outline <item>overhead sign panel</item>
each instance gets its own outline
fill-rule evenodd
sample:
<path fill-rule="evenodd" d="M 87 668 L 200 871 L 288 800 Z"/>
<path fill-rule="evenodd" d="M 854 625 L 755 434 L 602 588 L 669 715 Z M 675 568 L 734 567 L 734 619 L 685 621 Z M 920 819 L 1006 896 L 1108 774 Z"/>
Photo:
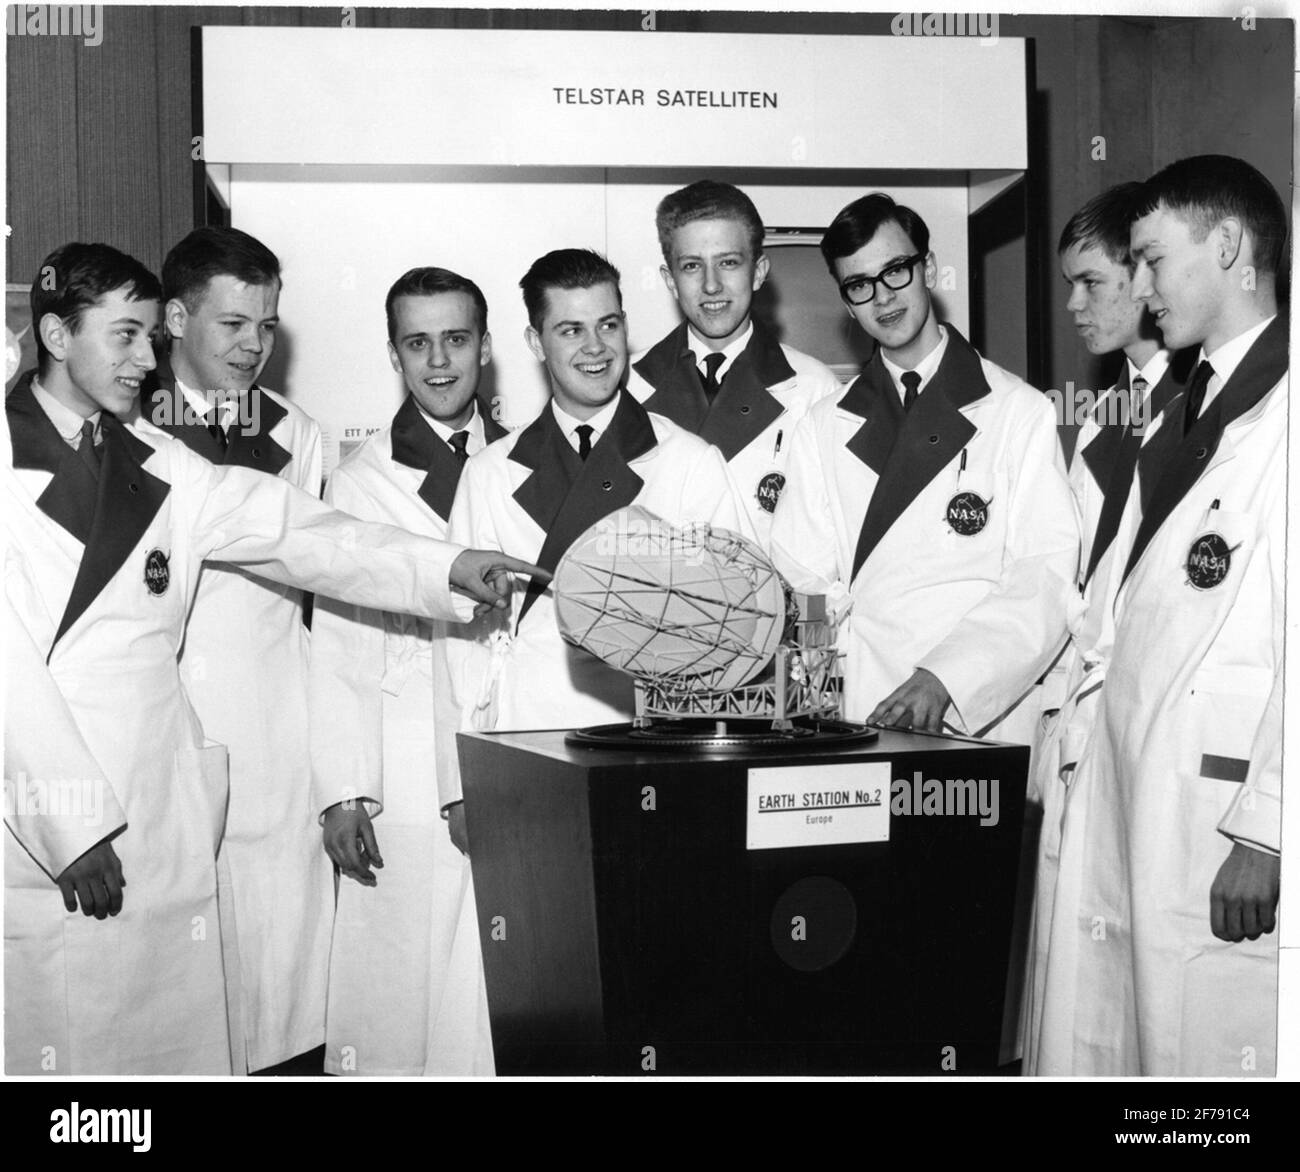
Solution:
<path fill-rule="evenodd" d="M 203 29 L 204 158 L 211 164 L 711 166 L 969 170 L 1025 168 L 1026 78 L 1023 40 L 966 37 L 832 36 L 577 31 L 333 29 L 212 27 Z"/>

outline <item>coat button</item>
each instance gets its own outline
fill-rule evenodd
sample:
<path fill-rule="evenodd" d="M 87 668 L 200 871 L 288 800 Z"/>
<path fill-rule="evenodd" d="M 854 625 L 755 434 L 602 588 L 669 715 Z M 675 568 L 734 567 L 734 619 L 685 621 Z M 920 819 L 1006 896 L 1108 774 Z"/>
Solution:
<path fill-rule="evenodd" d="M 605 491 L 611 491 L 613 486 L 612 481 L 608 480 L 604 480 L 602 483 L 602 489 Z"/>
<path fill-rule="evenodd" d="M 253 457 L 257 458 L 261 458 L 261 452 L 260 448 L 252 448 L 252 453 Z"/>
<path fill-rule="evenodd" d="M 940 437 L 936 434 L 931 434 L 928 438 L 930 444 L 933 445 L 938 444 Z"/>
<path fill-rule="evenodd" d="M 1208 452 L 1206 447 L 1202 446 L 1195 450 L 1195 459 L 1200 460 L 1204 459 L 1207 456 Z"/>
<path fill-rule="evenodd" d="M 138 493 L 139 489 L 137 483 L 131 482 L 128 487 L 130 493 L 134 494 Z"/>
<path fill-rule="evenodd" d="M 748 404 L 745 404 L 740 407 L 740 413 L 743 415 L 748 415 L 751 409 Z"/>

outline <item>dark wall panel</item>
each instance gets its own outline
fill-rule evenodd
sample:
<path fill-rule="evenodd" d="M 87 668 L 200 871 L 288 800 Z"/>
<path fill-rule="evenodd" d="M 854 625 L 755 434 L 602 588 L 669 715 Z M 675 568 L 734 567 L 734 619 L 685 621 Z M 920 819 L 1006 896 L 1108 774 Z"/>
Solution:
<path fill-rule="evenodd" d="M 77 105 L 74 99 L 78 62 L 88 50 L 72 38 L 7 36 L 7 118 L 6 221 L 12 231 L 7 244 L 7 282 L 29 283 L 34 279 L 38 263 L 55 245 L 76 235 L 79 222 L 79 162 Z"/>
<path fill-rule="evenodd" d="M 78 134 L 78 226 L 80 234 L 125 250 L 153 268 L 161 263 L 158 128 L 158 107 L 153 66 L 154 18 L 147 10 L 135 7 L 104 7 L 102 44 L 81 48 L 76 77 L 75 97 Z"/>
<path fill-rule="evenodd" d="M 155 38 L 155 74 L 158 121 L 159 180 L 161 211 L 159 230 L 162 255 L 194 226 L 191 85 L 191 36 L 193 26 L 200 24 L 239 24 L 241 20 L 239 7 L 178 7 L 152 8 Z"/>
<path fill-rule="evenodd" d="M 1151 63 L 1159 65 L 1163 83 L 1152 88 L 1152 129 L 1155 167 L 1184 156 L 1203 153 L 1224 153 L 1242 157 L 1260 169 L 1281 193 L 1289 208 L 1292 175 L 1294 23 L 1279 21 L 1261 22 L 1252 30 L 1242 28 L 1240 20 L 1162 22 L 1153 39 Z"/>

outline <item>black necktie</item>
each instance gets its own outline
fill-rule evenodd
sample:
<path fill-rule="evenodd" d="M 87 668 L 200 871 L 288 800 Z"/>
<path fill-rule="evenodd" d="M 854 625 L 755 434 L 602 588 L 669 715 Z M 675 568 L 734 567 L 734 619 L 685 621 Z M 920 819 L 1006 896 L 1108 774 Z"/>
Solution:
<path fill-rule="evenodd" d="M 708 401 L 712 403 L 720 388 L 718 377 L 718 370 L 725 360 L 725 356 L 719 352 L 712 352 L 704 357 L 705 372 L 701 376 L 702 387 Z"/>
<path fill-rule="evenodd" d="M 220 412 L 218 408 L 213 408 L 205 417 L 207 421 L 206 426 L 209 433 L 223 453 L 227 451 L 229 442 L 227 434 L 220 424 L 219 419 Z"/>
<path fill-rule="evenodd" d="M 85 420 L 80 430 L 80 438 L 77 450 L 80 457 L 97 481 L 99 475 L 101 454 L 94 444 L 94 424 L 89 420 Z"/>
<path fill-rule="evenodd" d="M 574 429 L 579 439 L 578 455 L 581 460 L 586 461 L 592 449 L 592 443 L 591 439 L 593 432 L 592 426 L 587 424 L 581 424 Z"/>
<path fill-rule="evenodd" d="M 448 441 L 458 462 L 463 465 L 468 459 L 467 445 L 469 438 L 469 431 L 463 430 L 453 434 Z"/>
<path fill-rule="evenodd" d="M 1148 389 L 1148 382 L 1139 374 L 1132 381 L 1129 404 L 1130 412 L 1130 419 L 1129 423 L 1130 431 L 1151 422 L 1145 419 L 1146 406 L 1146 393 Z"/>
<path fill-rule="evenodd" d="M 905 412 L 909 411 L 918 396 L 921 377 L 917 371 L 904 371 L 901 378 L 904 388 L 903 408 Z"/>
<path fill-rule="evenodd" d="M 1215 373 L 1211 363 L 1203 360 L 1199 365 L 1185 393 L 1183 428 L 1184 436 L 1189 432 L 1199 415 L 1203 404 L 1209 380 Z"/>

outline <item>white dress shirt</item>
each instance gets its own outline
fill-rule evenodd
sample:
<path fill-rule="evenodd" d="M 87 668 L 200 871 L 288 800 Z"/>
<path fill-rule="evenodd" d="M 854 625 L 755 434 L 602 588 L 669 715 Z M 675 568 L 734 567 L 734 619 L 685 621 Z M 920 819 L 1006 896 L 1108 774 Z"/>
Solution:
<path fill-rule="evenodd" d="M 1272 315 L 1262 322 L 1220 346 L 1212 355 L 1207 355 L 1203 347 L 1198 361 L 1209 361 L 1215 371 L 1208 383 L 1200 414 L 1204 413 L 1220 392 L 1256 340 L 1273 320 L 1276 315 Z"/>
<path fill-rule="evenodd" d="M 486 446 L 483 420 L 476 402 L 473 416 L 463 428 L 452 428 L 438 420 L 424 410 L 417 400 L 413 399 L 420 415 L 438 437 L 454 451 L 455 447 L 451 441 L 453 435 L 462 430 L 469 433 L 466 448 L 467 455 L 474 455 Z"/>
<path fill-rule="evenodd" d="M 696 336 L 693 330 L 688 325 L 687 340 L 698 370 L 702 377 L 706 376 L 704 360 L 710 353 L 722 353 L 723 361 L 718 367 L 716 377 L 719 385 L 735 360 L 748 345 L 753 333 L 752 319 L 741 334 L 720 351 L 714 350 Z"/>
<path fill-rule="evenodd" d="M 220 413 L 219 424 L 223 432 L 228 432 L 239 412 L 241 397 L 248 392 L 218 392 L 211 401 L 201 392 L 189 387 L 178 377 L 174 379 L 176 386 L 198 418 L 198 422 L 207 427 L 210 423 L 210 413 L 215 409 Z"/>
<path fill-rule="evenodd" d="M 922 392 L 941 363 L 948 341 L 948 333 L 942 323 L 938 327 L 940 334 L 940 342 L 912 369 L 919 375 L 921 380 L 918 386 L 918 395 Z M 907 371 L 890 360 L 882 351 L 881 357 L 886 370 L 893 381 L 901 400 L 905 402 L 905 388 L 900 378 Z"/>
<path fill-rule="evenodd" d="M 97 446 L 101 442 L 100 421 L 102 411 L 96 411 L 85 418 L 62 403 L 47 391 L 40 383 L 38 379 L 33 378 L 31 385 L 34 397 L 55 427 L 62 439 L 74 450 L 79 449 L 81 441 L 81 429 L 88 418 L 94 426 L 94 441 Z"/>
<path fill-rule="evenodd" d="M 608 403 L 589 419 L 583 420 L 577 418 L 564 411 L 552 398 L 551 409 L 560 428 L 575 451 L 580 451 L 580 440 L 576 429 L 584 424 L 591 427 L 591 444 L 593 448 L 610 424 L 612 420 L 623 392 L 619 391 Z"/>

